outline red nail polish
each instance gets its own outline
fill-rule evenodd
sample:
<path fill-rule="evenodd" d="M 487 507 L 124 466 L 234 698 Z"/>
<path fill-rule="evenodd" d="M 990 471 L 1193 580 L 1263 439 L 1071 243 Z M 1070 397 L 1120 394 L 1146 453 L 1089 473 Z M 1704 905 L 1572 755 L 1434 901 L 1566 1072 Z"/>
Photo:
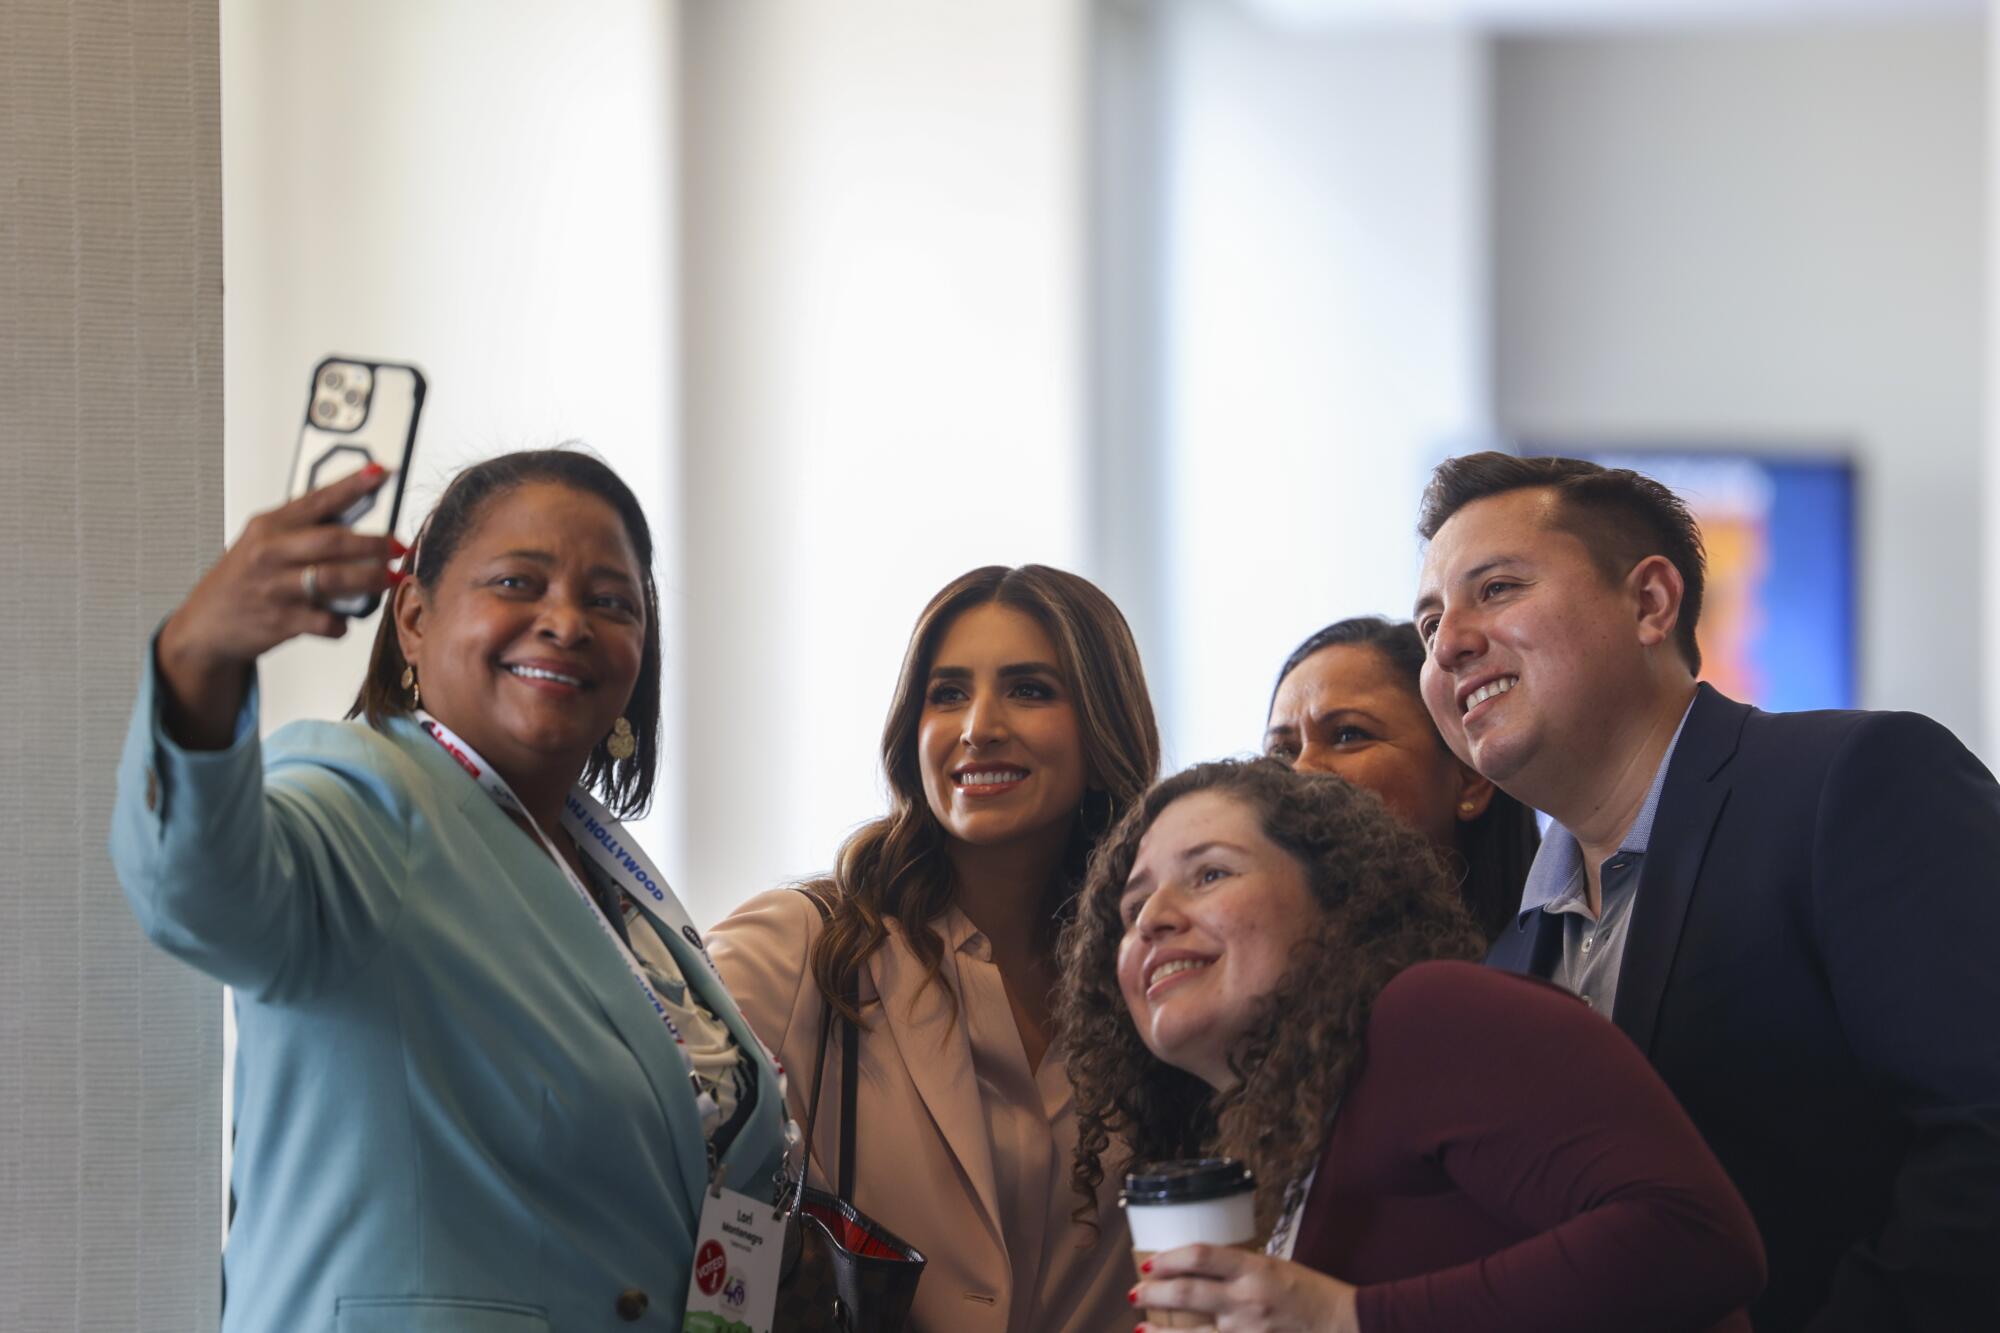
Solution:
<path fill-rule="evenodd" d="M 361 470 L 362 475 L 372 478 L 384 474 L 386 470 L 380 463 L 370 462 Z"/>
<path fill-rule="evenodd" d="M 399 557 L 407 555 L 410 549 L 391 535 L 388 540 L 392 555 Z"/>
<path fill-rule="evenodd" d="M 387 575 L 389 586 L 394 587 L 399 585 L 409 576 L 403 571 L 389 568 Z"/>
<path fill-rule="evenodd" d="M 1128 1304 L 1136 1306 L 1138 1302 L 1136 1287 L 1128 1291 Z"/>
<path fill-rule="evenodd" d="M 1147 1274 L 1152 1272 L 1153 1263 L 1149 1260 L 1140 1265 L 1140 1273 Z"/>

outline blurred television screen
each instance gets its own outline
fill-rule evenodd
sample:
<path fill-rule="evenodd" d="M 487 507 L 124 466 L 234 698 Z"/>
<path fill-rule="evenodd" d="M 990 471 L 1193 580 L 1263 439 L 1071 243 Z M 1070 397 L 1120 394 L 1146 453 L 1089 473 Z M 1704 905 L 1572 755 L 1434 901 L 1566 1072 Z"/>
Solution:
<path fill-rule="evenodd" d="M 1722 448 L 1593 448 L 1573 444 L 1523 447 L 1523 454 L 1564 454 L 1649 475 L 1679 494 L 1700 525 L 1707 556 L 1706 594 L 1698 629 L 1702 678 L 1733 698 L 1776 711 L 1857 706 L 1856 483 L 1852 462 L 1838 456 L 1763 452 Z"/>

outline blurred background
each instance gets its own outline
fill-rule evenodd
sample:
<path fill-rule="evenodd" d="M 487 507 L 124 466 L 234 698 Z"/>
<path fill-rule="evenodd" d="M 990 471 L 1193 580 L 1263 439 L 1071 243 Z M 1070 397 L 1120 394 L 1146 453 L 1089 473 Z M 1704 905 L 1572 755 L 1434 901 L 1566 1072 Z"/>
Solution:
<path fill-rule="evenodd" d="M 1704 661 L 1725 690 L 1775 705 L 1921 709 L 2000 763 L 2000 480 L 1995 423 L 1992 21 L 1982 0 L 590 0 L 36 0 L 0 9 L 0 662 L 0 1326 L 45 1330 L 213 1328 L 226 1135 L 224 1014 L 213 984 L 142 941 L 104 860 L 104 823 L 142 642 L 246 519 L 284 494 L 311 369 L 329 352 L 419 363 L 431 382 L 404 537 L 454 469 L 497 451 L 580 439 L 633 482 L 655 525 L 668 652 L 666 767 L 640 837 L 704 923 L 753 892 L 825 867 L 845 833 L 883 808 L 876 739 L 911 621 L 937 587 L 976 564 L 1044 561 L 1084 572 L 1113 593 L 1137 629 L 1173 765 L 1256 746 L 1275 667 L 1300 637 L 1340 615 L 1408 612 L 1418 562 L 1414 510 L 1427 469 L 1449 453 L 1492 446 L 1630 461 L 1682 490 L 1705 523 L 1714 568 Z M 292 645 L 265 664 L 265 726 L 345 710 L 373 623 L 343 642 Z"/>
<path fill-rule="evenodd" d="M 308 375 L 329 351 L 418 362 L 431 378 L 404 538 L 453 469 L 498 450 L 581 439 L 634 483 L 655 524 L 669 663 L 667 766 L 641 837 L 704 923 L 755 891 L 825 867 L 846 831 L 883 808 L 877 738 L 909 627 L 933 590 L 976 564 L 1044 561 L 1088 574 L 1119 600 L 1140 638 L 1172 765 L 1256 747 L 1274 670 L 1296 640 L 1340 615 L 1409 612 L 1417 565 L 1415 501 L 1431 464 L 1472 447 L 1587 453 L 1645 466 L 1687 493 L 1707 523 L 1719 591 L 1704 634 L 1718 685 L 1777 706 L 1911 707 L 1939 717 L 1993 763 L 1995 625 L 1986 434 L 1990 145 L 1986 6 L 1966 0 L 607 0 L 577 8 L 508 0 L 221 2 L 227 532 L 283 494 Z M 266 726 L 344 708 L 362 671 L 366 634 L 285 649 L 266 669 Z"/>

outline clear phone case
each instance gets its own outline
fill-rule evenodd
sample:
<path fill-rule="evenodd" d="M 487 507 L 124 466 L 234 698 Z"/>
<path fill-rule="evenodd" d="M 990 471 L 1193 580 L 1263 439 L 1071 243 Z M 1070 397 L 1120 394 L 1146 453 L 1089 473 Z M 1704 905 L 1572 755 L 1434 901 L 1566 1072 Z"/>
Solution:
<path fill-rule="evenodd" d="M 292 499 L 349 475 L 374 462 L 394 473 L 390 482 L 360 501 L 338 519 L 358 532 L 379 536 L 393 535 L 400 510 L 426 390 L 424 374 L 412 365 L 330 355 L 314 368 L 287 494 Z M 379 599 L 371 596 L 330 602 L 331 608 L 352 616 L 366 615 Z"/>

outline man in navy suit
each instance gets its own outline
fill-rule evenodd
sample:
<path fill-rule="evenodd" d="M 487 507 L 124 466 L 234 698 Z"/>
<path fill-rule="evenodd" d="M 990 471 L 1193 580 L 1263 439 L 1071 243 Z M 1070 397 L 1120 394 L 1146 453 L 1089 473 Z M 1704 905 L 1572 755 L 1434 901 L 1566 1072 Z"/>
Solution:
<path fill-rule="evenodd" d="M 1697 683 L 1703 560 L 1698 528 L 1673 493 L 1642 475 L 1581 462 L 1486 453 L 1447 460 L 1426 489 L 1419 529 L 1428 542 L 1414 618 L 1429 648 L 1422 688 L 1432 715 L 1457 757 L 1554 821 L 1529 878 L 1518 922 L 1495 943 L 1489 963 L 1557 980 L 1611 1018 L 1652 1059 L 1736 1182 L 1764 1234 L 1772 1277 L 1752 1316 L 1760 1331 L 2000 1330 L 2000 818 L 2000 786 L 1946 729 L 1918 714 L 1875 712 L 1763 713 Z"/>

